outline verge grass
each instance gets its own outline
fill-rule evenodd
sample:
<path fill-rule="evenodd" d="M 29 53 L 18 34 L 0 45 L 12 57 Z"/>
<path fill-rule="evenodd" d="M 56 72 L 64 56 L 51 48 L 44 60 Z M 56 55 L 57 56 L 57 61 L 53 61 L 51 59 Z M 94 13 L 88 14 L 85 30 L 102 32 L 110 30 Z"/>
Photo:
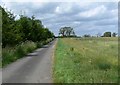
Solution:
<path fill-rule="evenodd" d="M 22 43 L 17 45 L 13 47 L 6 47 L 2 49 L 2 63 L 0 63 L 1 64 L 3 64 L 0 66 L 4 67 L 13 62 L 17 60 L 18 59 L 22 58 L 23 57 L 29 53 L 30 53 L 36 49 L 41 47 L 46 44 L 52 41 L 54 39 L 49 38 L 51 39 L 47 39 L 45 42 L 45 40 L 40 42 L 34 42 L 30 41 L 22 42 Z"/>
<path fill-rule="evenodd" d="M 55 83 L 117 83 L 118 81 L 118 45 L 117 38 L 62 38 L 58 40 L 58 41 L 55 53 L 55 57 L 53 71 L 53 79 Z"/>
<path fill-rule="evenodd" d="M 3 67 L 10 63 L 15 61 L 20 58 L 24 57 L 26 54 L 31 52 L 37 48 L 37 46 L 34 42 L 26 41 L 28 42 L 24 42 L 14 47 L 10 47 L 4 48 L 2 50 L 2 65 Z"/>

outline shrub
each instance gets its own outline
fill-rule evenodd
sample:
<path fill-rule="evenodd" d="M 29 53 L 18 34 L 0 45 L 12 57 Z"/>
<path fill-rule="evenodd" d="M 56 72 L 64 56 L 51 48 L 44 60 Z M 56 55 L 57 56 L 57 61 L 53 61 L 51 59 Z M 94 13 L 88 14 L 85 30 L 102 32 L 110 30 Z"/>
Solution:
<path fill-rule="evenodd" d="M 39 48 L 44 44 L 41 42 L 37 42 L 36 45 L 37 43 L 37 48 Z"/>
<path fill-rule="evenodd" d="M 37 46 L 36 45 L 34 42 L 26 41 L 28 42 L 21 43 L 21 44 L 16 46 L 15 48 L 11 47 L 3 48 L 2 55 L 2 66 L 4 66 L 12 62 L 13 62 L 18 59 L 24 57 L 27 53 L 31 52 L 35 49 L 36 49 Z"/>
<path fill-rule="evenodd" d="M 13 55 L 14 51 L 13 49 L 7 48 L 5 49 L 3 49 L 2 52 L 2 66 L 6 66 L 5 65 L 10 63 L 14 61 L 15 59 Z"/>
<path fill-rule="evenodd" d="M 20 46 L 18 46 L 15 51 L 14 55 L 19 58 L 25 55 L 25 53 L 24 49 Z"/>

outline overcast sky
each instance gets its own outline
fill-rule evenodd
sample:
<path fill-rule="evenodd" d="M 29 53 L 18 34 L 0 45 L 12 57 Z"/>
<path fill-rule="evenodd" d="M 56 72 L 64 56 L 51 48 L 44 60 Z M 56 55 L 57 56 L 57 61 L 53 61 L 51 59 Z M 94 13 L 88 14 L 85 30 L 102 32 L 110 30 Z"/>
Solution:
<path fill-rule="evenodd" d="M 56 35 L 58 35 L 59 30 L 61 27 L 68 26 L 73 27 L 76 34 L 78 35 L 82 35 L 87 34 L 96 35 L 97 33 L 101 33 L 101 34 L 106 31 L 117 32 L 118 32 L 118 2 L 81 2 L 83 1 L 79 2 L 48 2 L 50 1 L 44 2 L 40 2 L 37 0 L 37 2 L 33 1 L 32 2 L 28 0 L 25 3 L 24 0 L 21 0 L 21 2 L 16 0 L 15 1 L 13 0 L 9 2 L 7 0 L 3 0 L 1 4 L 1 1 L 0 4 L 13 12 L 14 12 L 14 14 L 18 15 L 22 13 L 30 17 L 33 15 L 35 15 L 36 18 L 41 20 L 43 23 L 43 25 L 50 29 Z M 5 7 L 4 5 L 5 3 Z"/>

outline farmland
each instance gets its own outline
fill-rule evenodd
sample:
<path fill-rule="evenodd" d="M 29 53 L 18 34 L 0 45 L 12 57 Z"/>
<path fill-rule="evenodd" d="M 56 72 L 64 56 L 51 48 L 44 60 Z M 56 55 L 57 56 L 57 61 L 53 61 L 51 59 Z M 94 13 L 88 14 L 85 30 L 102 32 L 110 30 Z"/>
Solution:
<path fill-rule="evenodd" d="M 116 38 L 110 38 L 105 37 L 103 38 L 61 38 L 59 39 L 56 47 L 54 59 L 53 74 L 53 79 L 55 83 L 114 83 L 118 82 L 118 41 L 117 43 L 118 39 Z"/>

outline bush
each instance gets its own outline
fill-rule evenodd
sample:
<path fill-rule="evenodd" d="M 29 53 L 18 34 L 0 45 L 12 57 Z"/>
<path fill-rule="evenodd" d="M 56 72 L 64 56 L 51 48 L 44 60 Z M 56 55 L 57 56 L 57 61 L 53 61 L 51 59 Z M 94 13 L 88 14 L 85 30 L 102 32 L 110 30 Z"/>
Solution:
<path fill-rule="evenodd" d="M 2 55 L 2 66 L 5 66 L 10 63 L 15 61 L 16 60 L 25 56 L 26 54 L 31 52 L 36 49 L 37 45 L 33 42 L 27 41 L 23 43 L 22 43 L 14 48 L 13 47 L 11 48 L 12 47 L 3 48 Z"/>
<path fill-rule="evenodd" d="M 20 57 L 25 55 L 25 53 L 24 49 L 20 46 L 18 46 L 15 51 L 14 55 L 18 57 L 19 59 Z"/>
<path fill-rule="evenodd" d="M 14 50 L 7 48 L 5 49 L 3 49 L 2 52 L 2 66 L 4 66 L 14 61 L 15 59 L 13 55 L 14 51 L 13 53 Z M 4 56 L 4 57 L 3 58 L 3 56 Z"/>
<path fill-rule="evenodd" d="M 25 49 L 22 50 L 25 50 L 25 54 L 29 53 L 36 49 L 37 48 L 37 44 L 33 42 L 29 41 L 26 42 L 22 44 L 24 45 L 20 46 Z"/>
<path fill-rule="evenodd" d="M 37 42 L 36 45 L 37 43 L 37 48 L 38 48 L 42 47 L 43 43 L 41 42 Z"/>

